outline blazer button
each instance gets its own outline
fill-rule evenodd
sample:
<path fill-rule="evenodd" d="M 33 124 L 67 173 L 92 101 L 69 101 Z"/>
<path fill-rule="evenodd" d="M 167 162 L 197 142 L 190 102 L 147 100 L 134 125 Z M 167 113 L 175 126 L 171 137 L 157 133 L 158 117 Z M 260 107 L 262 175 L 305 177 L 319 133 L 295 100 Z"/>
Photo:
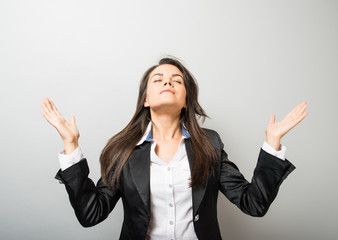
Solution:
<path fill-rule="evenodd" d="M 199 219 L 199 214 L 197 214 L 194 218 L 194 222 L 198 221 Z"/>
<path fill-rule="evenodd" d="M 60 184 L 64 184 L 64 182 L 60 181 L 59 182 Z"/>

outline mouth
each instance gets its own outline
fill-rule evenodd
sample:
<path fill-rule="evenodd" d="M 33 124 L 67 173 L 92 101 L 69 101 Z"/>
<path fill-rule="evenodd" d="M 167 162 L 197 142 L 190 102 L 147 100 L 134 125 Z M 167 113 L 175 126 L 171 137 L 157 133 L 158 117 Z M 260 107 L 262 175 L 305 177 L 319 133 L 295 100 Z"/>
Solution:
<path fill-rule="evenodd" d="M 174 92 L 173 91 L 169 89 L 166 89 L 160 92 L 160 94 L 161 94 L 165 92 L 169 92 L 174 94 Z"/>

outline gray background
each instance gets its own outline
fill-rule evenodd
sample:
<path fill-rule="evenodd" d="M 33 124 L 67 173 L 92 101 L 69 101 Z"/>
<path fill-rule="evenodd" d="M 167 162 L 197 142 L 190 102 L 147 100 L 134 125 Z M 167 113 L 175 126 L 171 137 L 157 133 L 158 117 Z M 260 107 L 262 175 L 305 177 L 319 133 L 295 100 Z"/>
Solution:
<path fill-rule="evenodd" d="M 144 71 L 164 56 L 172 55 L 181 59 L 197 78 L 200 89 L 200 102 L 210 117 L 202 126 L 218 130 L 231 160 L 235 162 L 247 178 L 251 179 L 259 150 L 265 137 L 264 131 L 270 115 L 275 112 L 279 121 L 297 104 L 306 99 L 309 105 L 309 116 L 282 140 L 287 149 L 287 158 L 298 167 L 284 182 L 276 199 L 265 217 L 256 219 L 243 214 L 222 195 L 219 199 L 219 220 L 223 238 L 232 240 L 253 239 L 337 239 L 337 160 L 338 115 L 337 111 L 338 41 L 338 1 L 196 1 L 191 0 L 151 1 L 69 1 L 33 1 L 0 0 L 0 76 L 1 82 L 0 107 L 1 111 L 0 138 L 1 165 L 0 170 L 0 239 L 118 239 L 123 213 L 121 202 L 104 223 L 88 229 L 82 228 L 76 219 L 64 188 L 53 178 L 59 167 L 57 153 L 63 146 L 57 132 L 41 115 L 39 101 L 48 96 L 54 101 L 65 118 L 75 114 L 80 134 L 80 145 L 90 164 L 90 177 L 96 182 L 100 175 L 99 156 L 108 139 L 124 127 L 131 118 L 135 109 L 139 81 Z"/>

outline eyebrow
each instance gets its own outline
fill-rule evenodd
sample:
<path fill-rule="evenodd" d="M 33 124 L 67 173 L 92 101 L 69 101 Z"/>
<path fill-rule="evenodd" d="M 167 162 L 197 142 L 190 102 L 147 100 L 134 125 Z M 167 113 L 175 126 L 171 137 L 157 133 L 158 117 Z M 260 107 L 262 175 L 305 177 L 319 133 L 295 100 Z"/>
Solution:
<path fill-rule="evenodd" d="M 150 79 L 157 75 L 159 76 L 163 76 L 163 73 L 157 73 L 153 75 Z M 182 75 L 178 74 L 172 74 L 172 77 L 178 76 L 182 78 L 183 79 L 184 79 Z"/>

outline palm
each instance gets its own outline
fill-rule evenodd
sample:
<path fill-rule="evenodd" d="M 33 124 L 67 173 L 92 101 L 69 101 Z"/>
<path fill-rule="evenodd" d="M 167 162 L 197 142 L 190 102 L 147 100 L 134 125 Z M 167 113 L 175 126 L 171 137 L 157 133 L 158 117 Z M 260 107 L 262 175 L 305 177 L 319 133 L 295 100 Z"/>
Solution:
<path fill-rule="evenodd" d="M 42 102 L 40 102 L 41 105 L 43 109 L 41 111 L 46 120 L 53 126 L 55 127 L 64 141 L 71 142 L 77 141 L 79 137 L 79 133 L 75 122 L 75 118 L 73 115 L 70 119 L 70 122 L 67 122 L 62 116 L 57 109 L 55 105 L 52 101 L 47 98 Z"/>
<path fill-rule="evenodd" d="M 304 102 L 298 105 L 292 110 L 288 114 L 282 121 L 275 123 L 275 117 L 273 114 L 271 117 L 267 127 L 266 131 L 275 136 L 282 137 L 289 131 L 305 118 L 308 113 L 305 111 L 307 107 L 307 106 L 306 102 Z"/>
<path fill-rule="evenodd" d="M 60 135 L 61 135 L 62 139 L 66 139 L 65 140 L 69 139 L 69 141 L 73 141 L 71 140 L 78 137 L 76 136 L 79 136 L 79 133 L 77 129 L 76 125 L 70 122 L 67 122 L 64 118 L 63 120 L 64 122 L 60 124 L 56 128 Z"/>
<path fill-rule="evenodd" d="M 279 142 L 282 137 L 299 123 L 305 118 L 308 113 L 308 112 L 305 111 L 307 107 L 307 102 L 302 102 L 304 103 L 299 104 L 287 114 L 287 116 L 281 121 L 276 123 L 275 120 L 275 115 L 271 115 L 270 119 L 265 132 L 266 132 L 266 139 L 267 143 L 268 143 L 276 149 L 280 148 L 279 147 Z"/>

